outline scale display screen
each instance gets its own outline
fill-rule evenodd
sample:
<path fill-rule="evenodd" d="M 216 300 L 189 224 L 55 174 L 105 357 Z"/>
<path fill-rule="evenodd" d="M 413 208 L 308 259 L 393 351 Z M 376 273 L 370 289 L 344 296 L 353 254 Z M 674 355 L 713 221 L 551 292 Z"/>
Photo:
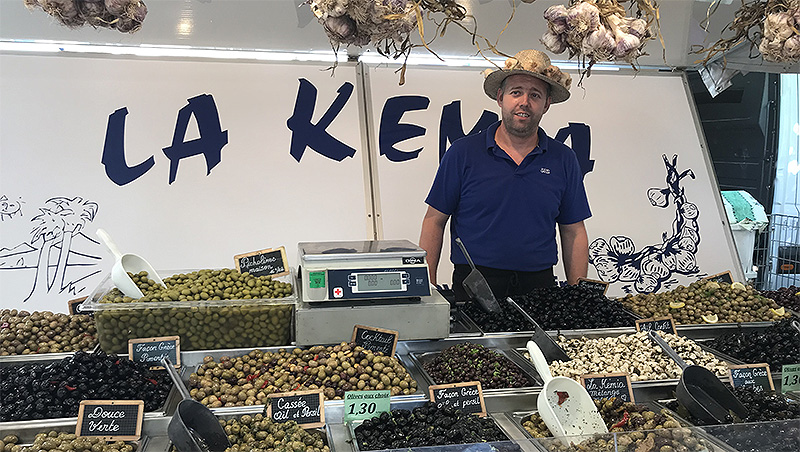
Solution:
<path fill-rule="evenodd" d="M 352 293 L 387 292 L 407 291 L 407 280 L 408 276 L 406 276 L 406 283 L 404 284 L 403 272 L 389 272 L 357 273 L 350 276 L 355 276 L 355 284 L 352 288 Z"/>

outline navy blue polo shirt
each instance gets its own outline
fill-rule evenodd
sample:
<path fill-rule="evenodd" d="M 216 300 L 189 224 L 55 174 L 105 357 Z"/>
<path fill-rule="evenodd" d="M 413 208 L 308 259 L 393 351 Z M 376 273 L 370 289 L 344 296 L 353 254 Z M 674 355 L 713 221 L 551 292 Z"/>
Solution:
<path fill-rule="evenodd" d="M 519 271 L 538 271 L 554 266 L 558 259 L 555 225 L 576 223 L 591 216 L 580 168 L 575 153 L 564 144 L 548 137 L 542 129 L 538 129 L 539 144 L 518 166 L 497 144 L 494 137 L 499 121 L 484 131 L 456 140 L 443 156 L 426 203 L 441 212 L 451 216 L 451 238 L 460 237 L 476 265 Z M 455 264 L 469 264 L 458 246 L 451 241 L 451 261 Z"/>

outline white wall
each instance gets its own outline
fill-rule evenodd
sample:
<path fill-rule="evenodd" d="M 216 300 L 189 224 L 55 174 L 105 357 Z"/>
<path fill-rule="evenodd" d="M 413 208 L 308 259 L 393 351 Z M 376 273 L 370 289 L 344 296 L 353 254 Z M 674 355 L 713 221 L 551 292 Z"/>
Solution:
<path fill-rule="evenodd" d="M 158 269 L 190 269 L 232 266 L 235 254 L 284 245 L 292 265 L 296 265 L 297 241 L 369 239 L 373 236 L 367 179 L 372 176 L 378 185 L 379 235 L 387 239 L 404 238 L 417 242 L 427 192 L 438 163 L 439 123 L 443 106 L 460 99 L 463 128 L 469 131 L 484 109 L 496 112 L 496 105 L 482 93 L 479 70 L 410 67 L 405 86 L 398 86 L 394 67 L 366 66 L 367 108 L 359 108 L 357 92 L 361 82 L 354 65 L 341 64 L 333 74 L 319 64 L 105 58 L 0 54 L 0 304 L 4 307 L 66 311 L 66 300 L 89 294 L 112 264 L 109 253 L 95 240 L 94 229 L 105 227 L 123 251 L 141 254 Z M 591 127 L 591 157 L 596 163 L 585 179 L 594 216 L 587 223 L 591 241 L 626 235 L 634 242 L 632 252 L 665 260 L 661 234 L 673 235 L 674 198 L 666 208 L 653 207 L 647 197 L 647 189 L 666 187 L 663 155 L 678 154 L 677 171 L 692 169 L 697 178 L 680 181 L 687 200 L 698 207 L 699 244 L 692 256 L 699 268 L 685 276 L 672 271 L 661 279 L 664 286 L 690 281 L 704 275 L 738 267 L 714 184 L 680 75 L 606 74 L 595 72 L 567 103 L 552 107 L 542 124 L 551 135 L 572 121 Z M 192 97 L 211 94 L 228 139 L 218 165 L 208 174 L 201 154 L 180 161 L 175 182 L 169 183 L 170 161 L 161 149 L 170 146 L 179 111 Z M 299 163 L 289 154 L 292 132 L 286 125 L 294 110 L 302 78 L 318 89 L 312 122 L 317 124 L 337 97 L 338 89 L 352 84 L 355 89 L 325 131 L 356 152 L 338 162 L 307 148 Z M 426 109 L 405 113 L 400 121 L 425 128 L 425 135 L 396 145 L 403 152 L 423 148 L 415 159 L 392 163 L 375 146 L 385 101 L 398 96 L 416 96 L 430 100 Z M 121 186 L 107 177 L 102 159 L 109 116 L 122 107 L 128 108 L 125 127 L 125 157 L 129 167 L 153 157 L 155 164 L 141 177 Z M 36 231 L 63 232 L 60 221 L 72 218 L 65 209 L 78 203 L 85 216 L 76 223 L 84 226 L 73 238 L 67 265 L 59 264 L 60 238 L 51 236 L 48 278 L 36 267 L 45 241 Z M 633 281 L 617 281 L 609 293 L 621 294 Z M 190 120 L 185 141 L 198 138 L 197 124 Z M 370 172 L 364 161 L 368 148 L 372 152 L 375 172 Z M 440 271 L 441 282 L 449 282 L 449 270 Z M 361 111 L 369 111 L 371 122 L 363 119 Z M 626 266 L 625 276 L 639 271 Z M 593 266 L 589 277 L 600 277 Z M 363 139 L 370 133 L 371 149 Z"/>

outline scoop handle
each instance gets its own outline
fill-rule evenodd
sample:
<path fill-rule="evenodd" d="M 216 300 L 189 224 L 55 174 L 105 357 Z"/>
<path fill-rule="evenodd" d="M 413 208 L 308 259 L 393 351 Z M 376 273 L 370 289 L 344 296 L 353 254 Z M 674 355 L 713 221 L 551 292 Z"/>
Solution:
<path fill-rule="evenodd" d="M 461 237 L 457 237 L 456 236 L 455 241 L 465 256 L 469 264 L 473 270 L 477 269 L 473 261 L 467 251 L 465 246 L 460 238 Z"/>
<path fill-rule="evenodd" d="M 187 400 L 192 398 L 189 391 L 181 380 L 179 375 L 177 371 L 174 366 L 168 358 L 165 357 L 161 359 L 162 366 L 164 366 L 172 380 L 174 385 L 178 390 L 181 395 L 182 400 Z"/>
<path fill-rule="evenodd" d="M 660 346 L 665 353 L 679 365 L 682 369 L 686 369 L 688 365 L 669 345 L 666 341 L 659 336 L 654 330 L 651 330 L 647 333 L 650 338 Z"/>
<path fill-rule="evenodd" d="M 548 364 L 544 355 L 540 348 L 534 341 L 531 340 L 527 342 L 526 347 L 530 355 L 530 359 L 534 365 L 538 374 L 542 377 L 544 385 L 553 379 L 553 377 Z"/>
<path fill-rule="evenodd" d="M 796 320 L 792 320 L 791 323 L 792 327 L 800 333 L 800 322 L 799 322 Z"/>
<path fill-rule="evenodd" d="M 97 228 L 96 234 L 114 256 L 117 260 L 121 259 L 123 255 L 118 248 L 107 232 L 101 228 Z"/>

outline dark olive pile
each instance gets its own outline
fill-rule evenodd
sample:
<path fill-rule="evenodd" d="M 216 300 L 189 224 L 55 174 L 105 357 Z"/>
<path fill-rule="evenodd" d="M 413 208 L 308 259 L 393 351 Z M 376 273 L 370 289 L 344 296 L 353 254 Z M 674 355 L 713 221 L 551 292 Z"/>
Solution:
<path fill-rule="evenodd" d="M 725 322 L 731 323 L 767 321 L 776 321 L 789 316 L 789 313 L 781 312 L 781 307 L 774 301 L 761 295 L 752 287 L 736 283 L 730 284 L 723 282 L 700 280 L 685 286 L 679 286 L 671 291 L 645 294 L 628 295 L 620 300 L 625 307 L 645 318 L 672 315 L 676 322 L 682 324 L 695 324 Z"/>
<path fill-rule="evenodd" d="M 536 322 L 543 328 L 547 330 L 580 329 L 602 328 L 635 326 L 635 318 L 623 306 L 620 302 L 609 299 L 597 291 L 584 287 L 572 286 L 533 289 L 528 295 L 514 298 L 515 302 L 533 317 Z"/>
<path fill-rule="evenodd" d="M 768 363 L 772 372 L 780 372 L 783 365 L 800 363 L 800 333 L 791 326 L 791 319 L 785 319 L 762 331 L 743 331 L 728 333 L 720 336 L 707 344 L 710 347 L 732 357 L 748 363 Z"/>
<path fill-rule="evenodd" d="M 744 420 L 729 418 L 725 423 L 737 425 L 709 426 L 703 427 L 707 432 L 721 439 L 731 446 L 741 452 L 764 452 L 795 451 L 800 450 L 800 420 L 800 402 L 788 398 L 782 394 L 769 391 L 757 391 L 748 387 L 734 388 L 734 393 L 748 411 L 748 415 Z M 692 417 L 685 408 L 676 401 L 667 402 L 668 407 L 672 409 L 695 425 L 703 425 L 703 422 Z"/>
<path fill-rule="evenodd" d="M 85 452 L 133 452 L 137 450 L 135 443 L 127 443 L 122 441 L 108 442 L 100 438 L 94 437 L 77 437 L 74 433 L 53 431 L 36 434 L 33 443 L 29 446 L 24 446 L 19 445 L 19 438 L 15 435 L 7 435 L 0 443 L 0 452 L 34 452 L 55 450 L 60 451 Z"/>
<path fill-rule="evenodd" d="M 521 314 L 504 299 L 497 299 L 503 311 L 495 313 L 485 311 L 478 302 L 470 301 L 461 308 L 463 313 L 473 321 L 483 332 L 503 332 L 532 331 L 533 327 Z"/>
<path fill-rule="evenodd" d="M 423 363 L 424 369 L 437 384 L 442 384 L 473 381 L 480 381 L 483 389 L 491 389 L 533 386 L 534 382 L 515 364 L 505 356 L 496 351 L 487 348 L 482 345 L 467 342 L 449 347 L 438 354 L 432 359 Z"/>
<path fill-rule="evenodd" d="M 366 420 L 354 429 L 359 450 L 405 449 L 409 448 L 442 445 L 510 441 L 490 417 L 483 418 L 447 407 L 439 408 L 432 402 L 428 402 L 410 411 L 405 409 L 396 409 Z M 516 446 L 508 443 L 507 447 L 499 447 L 500 450 L 517 450 Z"/>
<path fill-rule="evenodd" d="M 145 411 L 154 411 L 163 407 L 172 383 L 166 372 L 149 370 L 149 365 L 106 354 L 102 351 L 91 354 L 80 351 L 69 357 L 47 364 L 25 364 L 0 367 L 0 422 L 36 419 L 45 419 L 77 416 L 80 400 L 144 400 Z"/>
<path fill-rule="evenodd" d="M 595 404 L 610 432 L 619 433 L 615 439 L 609 435 L 603 435 L 582 442 L 576 446 L 568 446 L 557 440 L 546 440 L 541 442 L 550 451 L 569 451 L 573 450 L 592 451 L 679 451 L 708 450 L 704 440 L 699 438 L 673 418 L 664 412 L 656 412 L 645 406 L 612 398 L 595 400 Z M 522 426 L 535 438 L 547 438 L 553 436 L 537 412 L 522 420 Z M 658 434 L 652 436 L 645 430 L 657 430 Z"/>
<path fill-rule="evenodd" d="M 795 311 L 800 312 L 800 288 L 794 285 L 787 287 L 783 287 L 773 291 L 762 291 L 761 295 L 776 301 L 779 305 Z"/>
<path fill-rule="evenodd" d="M 45 311 L 36 311 L 31 313 L 14 309 L 1 309 L 0 314 L 0 356 L 66 352 L 81 350 L 92 350 L 97 344 L 96 330 L 94 319 L 88 315 L 70 315 Z"/>
<path fill-rule="evenodd" d="M 205 358 L 203 363 L 189 378 L 190 393 L 193 398 L 212 408 L 224 407 L 262 405 L 270 393 L 314 389 L 322 389 L 326 399 L 341 399 L 346 391 L 357 390 L 389 390 L 392 396 L 414 394 L 417 389 L 417 383 L 397 358 L 384 356 L 380 351 L 376 353 L 353 344 L 344 343 L 334 346 L 316 346 L 306 349 L 300 349 L 269 351 L 253 350 L 242 356 L 234 357 L 222 356 L 218 361 L 209 356 Z"/>

